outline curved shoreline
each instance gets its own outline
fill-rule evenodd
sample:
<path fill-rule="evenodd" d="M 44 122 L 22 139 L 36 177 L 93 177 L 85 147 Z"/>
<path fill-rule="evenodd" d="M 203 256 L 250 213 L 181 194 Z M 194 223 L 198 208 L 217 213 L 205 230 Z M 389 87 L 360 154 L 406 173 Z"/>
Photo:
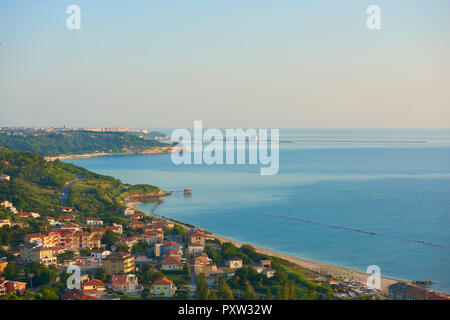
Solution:
<path fill-rule="evenodd" d="M 328 275 L 334 278 L 352 280 L 366 286 L 367 278 L 373 274 L 365 273 L 354 269 L 317 261 L 307 259 L 283 253 L 252 244 L 252 243 L 231 239 L 211 232 L 210 236 L 218 239 L 223 242 L 229 242 L 240 248 L 244 244 L 250 244 L 259 253 L 277 257 L 286 260 L 302 267 L 323 275 Z M 391 277 L 381 276 L 381 293 L 386 296 L 388 295 L 388 287 L 393 284 L 399 282 L 405 282 L 409 283 L 409 281 L 392 278 Z M 193 225 L 186 222 L 173 219 L 169 217 L 160 217 L 182 225 L 189 229 L 193 227 Z M 148 213 L 138 208 L 138 205 L 143 202 L 138 201 L 133 201 L 131 204 L 132 207 L 148 215 Z"/>
<path fill-rule="evenodd" d="M 75 154 L 70 155 L 44 156 L 44 159 L 48 161 L 63 160 L 78 159 L 91 158 L 103 156 L 129 155 L 138 154 L 166 154 L 170 153 L 173 147 L 169 146 L 170 147 L 157 147 L 141 151 L 134 151 L 115 153 L 100 152 L 98 153 Z"/>

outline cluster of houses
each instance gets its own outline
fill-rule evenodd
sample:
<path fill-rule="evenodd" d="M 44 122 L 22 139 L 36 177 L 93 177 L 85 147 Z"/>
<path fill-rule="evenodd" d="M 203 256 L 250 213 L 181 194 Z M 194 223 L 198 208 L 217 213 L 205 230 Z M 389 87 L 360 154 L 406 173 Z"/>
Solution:
<path fill-rule="evenodd" d="M 388 299 L 391 300 L 450 300 L 449 298 L 442 295 L 431 290 L 426 289 L 422 287 L 409 284 L 405 282 L 398 282 L 393 284 L 388 287 Z"/>

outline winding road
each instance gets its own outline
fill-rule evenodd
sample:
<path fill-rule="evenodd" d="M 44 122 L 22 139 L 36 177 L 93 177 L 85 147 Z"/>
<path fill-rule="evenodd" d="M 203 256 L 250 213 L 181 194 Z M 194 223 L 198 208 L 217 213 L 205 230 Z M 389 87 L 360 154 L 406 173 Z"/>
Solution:
<path fill-rule="evenodd" d="M 65 206 L 70 206 L 69 199 L 70 190 L 73 184 L 83 179 L 84 177 L 85 176 L 80 176 L 76 179 L 71 181 L 66 183 L 66 184 L 61 190 L 60 202 Z"/>

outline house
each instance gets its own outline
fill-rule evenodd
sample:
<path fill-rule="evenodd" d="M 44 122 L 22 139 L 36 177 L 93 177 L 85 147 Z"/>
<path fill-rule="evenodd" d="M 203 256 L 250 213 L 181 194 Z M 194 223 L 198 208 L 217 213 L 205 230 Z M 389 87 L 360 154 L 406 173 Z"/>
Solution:
<path fill-rule="evenodd" d="M 3 273 L 8 264 L 8 262 L 4 260 L 0 260 L 0 273 Z"/>
<path fill-rule="evenodd" d="M 145 216 L 144 214 L 140 213 L 132 213 L 134 214 L 130 214 L 129 217 L 133 220 L 140 220 L 144 218 Z"/>
<path fill-rule="evenodd" d="M 193 258 L 193 264 L 194 274 L 197 275 L 204 273 L 207 278 L 211 273 L 213 273 L 217 272 L 217 267 L 208 256 L 204 253 L 201 255 Z"/>
<path fill-rule="evenodd" d="M 57 258 L 53 254 L 53 249 L 48 247 L 43 246 L 38 244 L 27 244 L 20 247 L 20 260 L 25 263 L 37 262 L 46 266 L 47 267 L 51 265 L 57 265 Z"/>
<path fill-rule="evenodd" d="M 126 207 L 128 208 L 125 208 L 123 212 L 125 216 L 131 215 L 134 214 L 134 209 L 130 207 Z"/>
<path fill-rule="evenodd" d="M 150 289 L 150 294 L 151 294 L 155 296 L 160 296 L 169 297 L 174 296 L 177 289 L 177 288 L 173 283 L 173 281 L 164 277 L 164 278 L 154 281 Z"/>
<path fill-rule="evenodd" d="M 11 221 L 7 219 L 3 219 L 5 220 L 0 220 L 0 228 L 4 227 L 2 226 L 7 226 L 11 227 Z"/>
<path fill-rule="evenodd" d="M 135 259 L 135 264 L 141 265 L 143 264 L 147 264 L 156 265 L 156 264 L 154 260 L 149 258 L 145 256 L 137 256 Z"/>
<path fill-rule="evenodd" d="M 99 261 L 100 262 L 102 262 L 111 252 L 107 250 L 99 249 L 93 249 L 91 252 L 90 256 Z"/>
<path fill-rule="evenodd" d="M 0 181 L 10 181 L 10 177 L 9 175 L 1 174 L 0 177 Z"/>
<path fill-rule="evenodd" d="M 153 253 L 155 257 L 160 257 L 163 249 L 161 243 L 155 243 L 153 249 Z"/>
<path fill-rule="evenodd" d="M 113 223 L 113 226 L 107 226 L 106 229 L 118 234 L 122 234 L 123 232 L 123 227 L 122 225 Z"/>
<path fill-rule="evenodd" d="M 98 297 L 92 296 L 84 293 L 83 290 L 79 289 L 71 289 L 73 290 L 69 290 L 62 294 L 63 299 L 66 300 L 100 300 Z"/>
<path fill-rule="evenodd" d="M 187 253 L 189 257 L 194 257 L 202 254 L 203 252 L 203 248 L 205 248 L 201 245 L 195 244 L 191 245 L 188 245 L 187 252 Z"/>
<path fill-rule="evenodd" d="M 71 222 L 76 220 L 76 217 L 73 215 L 61 215 L 59 218 L 60 221 Z"/>
<path fill-rule="evenodd" d="M 181 261 L 180 263 L 179 257 L 176 257 L 171 256 L 164 258 L 161 262 L 161 270 L 171 271 L 178 270 L 178 271 L 183 270 L 184 265 Z"/>
<path fill-rule="evenodd" d="M 388 287 L 388 299 L 391 300 L 449 300 L 449 299 L 430 290 L 425 289 L 421 287 L 414 286 L 404 282 L 398 282 L 393 284 Z"/>
<path fill-rule="evenodd" d="M 107 256 L 103 261 L 103 266 L 107 274 L 118 274 L 122 273 L 126 274 L 135 271 L 135 260 L 133 256 L 129 253 L 119 252 L 114 252 Z"/>
<path fill-rule="evenodd" d="M 183 252 L 182 247 L 183 249 L 182 245 L 172 241 L 164 241 L 163 244 L 162 249 L 163 247 L 163 256 L 182 256 Z"/>
<path fill-rule="evenodd" d="M 29 212 L 23 212 L 15 214 L 20 218 L 36 218 L 40 217 L 40 214 L 39 213 Z"/>
<path fill-rule="evenodd" d="M 205 246 L 206 234 L 200 231 L 194 230 L 192 232 L 191 230 L 188 234 L 189 243 L 195 245 L 200 245 L 204 247 Z"/>
<path fill-rule="evenodd" d="M 270 278 L 274 276 L 276 272 L 276 270 L 274 269 L 268 269 L 264 268 L 262 273 L 268 278 Z"/>
<path fill-rule="evenodd" d="M 149 245 L 155 244 L 163 240 L 164 236 L 164 234 L 160 232 L 153 231 L 149 231 L 140 235 L 140 239 L 146 241 Z"/>
<path fill-rule="evenodd" d="M 194 265 L 208 265 L 212 263 L 211 259 L 205 254 L 204 253 L 201 255 L 193 258 Z"/>
<path fill-rule="evenodd" d="M 82 283 L 81 287 L 84 293 L 91 296 L 98 298 L 99 298 L 104 294 L 106 293 L 106 285 L 100 280 L 96 279 L 92 279 L 86 281 Z"/>
<path fill-rule="evenodd" d="M 260 265 L 264 268 L 271 269 L 271 261 L 269 260 L 260 260 Z"/>
<path fill-rule="evenodd" d="M 2 206 L 9 211 L 15 214 L 19 213 L 18 212 L 18 211 L 13 205 L 11 202 L 5 200 L 5 201 L 0 202 L 1 207 Z"/>
<path fill-rule="evenodd" d="M 229 259 L 226 264 L 228 268 L 234 269 L 238 269 L 242 267 L 242 259 L 236 258 L 232 258 L 234 259 Z"/>
<path fill-rule="evenodd" d="M 122 292 L 128 294 L 136 294 L 142 291 L 143 287 L 138 284 L 138 280 L 136 276 L 132 274 L 127 274 L 129 275 L 112 275 L 112 282 L 111 287 L 113 290 Z"/>
<path fill-rule="evenodd" d="M 168 256 L 177 257 L 181 257 L 182 253 L 182 251 L 181 250 L 169 249 L 168 250 L 164 249 L 163 253 L 163 257 L 170 257 Z"/>
<path fill-rule="evenodd" d="M 0 280 L 0 296 L 5 295 L 9 293 L 18 294 L 24 294 L 24 293 L 26 289 L 26 283 L 24 282 L 13 281 L 7 280 Z"/>
<path fill-rule="evenodd" d="M 87 217 L 85 220 L 87 225 L 101 226 L 103 225 L 103 221 L 99 218 L 91 217 Z"/>
<path fill-rule="evenodd" d="M 144 222 L 132 220 L 130 223 L 130 229 L 133 230 L 141 229 L 145 229 L 146 224 Z"/>
<path fill-rule="evenodd" d="M 76 213 L 76 211 L 75 207 L 63 207 L 62 210 L 63 213 Z"/>

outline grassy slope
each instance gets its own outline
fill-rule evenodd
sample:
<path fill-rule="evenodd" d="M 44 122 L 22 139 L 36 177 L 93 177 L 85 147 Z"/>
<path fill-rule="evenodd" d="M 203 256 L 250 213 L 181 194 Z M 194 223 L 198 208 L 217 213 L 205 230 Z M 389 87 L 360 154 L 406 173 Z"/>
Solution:
<path fill-rule="evenodd" d="M 79 211 L 87 215 L 99 216 L 107 219 L 119 214 L 124 207 L 122 203 L 124 196 L 146 193 L 152 190 L 156 193 L 160 191 L 158 187 L 146 185 L 131 186 L 123 183 L 119 180 L 111 177 L 98 174 L 77 166 L 59 161 L 49 162 L 45 161 L 42 156 L 36 153 L 15 151 L 4 147 L 0 147 L 0 172 L 11 176 L 11 181 L 0 182 L 0 201 L 9 199 L 19 210 L 39 212 L 44 215 L 55 215 L 60 206 L 59 200 L 61 188 L 68 182 L 81 176 L 84 178 L 73 185 L 69 200 Z"/>

